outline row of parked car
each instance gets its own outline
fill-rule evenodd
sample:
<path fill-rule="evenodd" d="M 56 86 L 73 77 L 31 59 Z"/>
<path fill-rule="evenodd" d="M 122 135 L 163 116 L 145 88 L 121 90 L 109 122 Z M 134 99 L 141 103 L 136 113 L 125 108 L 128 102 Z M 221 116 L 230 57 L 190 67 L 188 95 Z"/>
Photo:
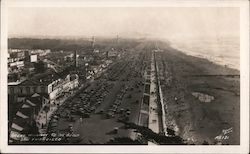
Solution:
<path fill-rule="evenodd" d="M 122 62 L 118 62 L 114 65 L 108 69 L 104 76 L 105 78 L 106 79 L 111 81 L 115 81 L 119 79 L 117 78 L 119 78 L 121 73 L 123 73 L 124 69 L 128 66 L 128 61 L 120 61 Z"/>
<path fill-rule="evenodd" d="M 87 118 L 90 117 L 90 114 L 95 111 L 98 106 L 103 102 L 103 100 L 113 86 L 115 84 L 111 83 L 104 82 L 100 83 L 96 83 L 96 86 L 93 86 L 93 88 L 84 90 L 82 93 L 80 93 L 75 97 L 67 101 L 59 107 L 57 111 L 55 112 L 50 121 L 48 129 L 51 133 L 57 130 L 57 126 L 59 118 L 63 118 L 71 122 L 72 122 L 76 121 L 74 117 L 79 116 L 83 118 Z"/>
<path fill-rule="evenodd" d="M 112 118 L 115 117 L 115 114 L 124 114 L 126 112 L 128 114 L 130 114 L 130 110 L 128 109 L 120 108 L 120 106 L 122 102 L 122 100 L 126 92 L 129 88 L 129 86 L 125 85 L 123 85 L 120 91 L 116 96 L 116 98 L 114 102 L 110 105 L 108 110 L 105 115 L 107 119 L 108 118 Z"/>

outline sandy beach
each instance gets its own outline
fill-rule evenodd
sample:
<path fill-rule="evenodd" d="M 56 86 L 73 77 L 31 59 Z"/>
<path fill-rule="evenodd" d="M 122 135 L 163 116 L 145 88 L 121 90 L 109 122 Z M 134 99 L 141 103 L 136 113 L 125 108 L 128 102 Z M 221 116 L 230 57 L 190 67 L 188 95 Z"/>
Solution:
<path fill-rule="evenodd" d="M 186 140 L 188 144 L 240 144 L 240 84 L 240 72 L 237 70 L 224 67 L 226 66 L 221 66 L 202 58 L 199 58 L 187 55 L 177 50 L 162 44 L 158 45 L 163 51 L 157 53 L 158 64 L 160 71 L 160 80 L 161 80 L 166 113 L 166 123 L 168 127 L 174 129 L 176 133 Z"/>

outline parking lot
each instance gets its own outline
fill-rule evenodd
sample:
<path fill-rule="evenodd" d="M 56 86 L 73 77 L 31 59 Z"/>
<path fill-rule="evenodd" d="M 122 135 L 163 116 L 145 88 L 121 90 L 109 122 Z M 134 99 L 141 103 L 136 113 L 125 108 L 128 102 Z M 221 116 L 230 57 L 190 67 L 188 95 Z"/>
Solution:
<path fill-rule="evenodd" d="M 139 56 L 137 52 L 137 56 L 128 54 L 118 62 L 116 62 L 102 74 L 90 84 L 87 88 L 83 90 L 77 95 L 71 99 L 67 100 L 64 104 L 60 106 L 53 116 L 48 129 L 49 132 L 66 133 L 70 132 L 79 136 L 79 144 L 105 144 L 109 141 L 117 137 L 129 137 L 133 138 L 134 135 L 133 130 L 126 129 L 123 123 L 119 122 L 121 120 L 130 121 L 128 122 L 138 123 L 139 115 L 141 107 L 141 102 L 143 95 L 144 88 L 143 69 L 143 58 Z"/>

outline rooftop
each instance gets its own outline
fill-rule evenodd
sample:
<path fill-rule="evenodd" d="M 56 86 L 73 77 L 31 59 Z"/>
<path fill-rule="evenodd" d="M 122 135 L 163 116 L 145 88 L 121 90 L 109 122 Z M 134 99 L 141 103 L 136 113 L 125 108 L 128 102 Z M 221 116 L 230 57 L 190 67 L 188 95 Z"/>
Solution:
<path fill-rule="evenodd" d="M 10 82 L 9 81 L 8 86 L 12 86 L 13 84 L 13 86 L 17 85 L 21 83 L 21 81 L 18 81 L 14 82 Z"/>
<path fill-rule="evenodd" d="M 22 85 L 47 85 L 58 79 L 63 78 L 65 78 L 67 74 L 68 75 L 67 71 L 62 71 L 64 72 L 57 73 L 53 70 L 52 69 L 48 69 L 46 72 L 38 74 L 26 80 L 19 84 Z"/>

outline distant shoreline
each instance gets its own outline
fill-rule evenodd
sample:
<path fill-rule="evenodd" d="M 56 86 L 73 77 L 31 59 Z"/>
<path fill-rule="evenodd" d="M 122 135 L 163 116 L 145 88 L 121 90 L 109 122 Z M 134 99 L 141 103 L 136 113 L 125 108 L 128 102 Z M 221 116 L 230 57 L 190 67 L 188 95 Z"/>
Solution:
<path fill-rule="evenodd" d="M 88 37 L 74 37 L 68 38 L 62 37 L 64 38 L 53 37 L 49 37 L 45 38 L 45 37 L 40 38 L 36 37 L 10 37 L 12 38 L 8 38 L 8 48 L 25 49 L 25 47 L 28 49 L 34 49 L 34 45 L 31 45 L 34 43 L 36 47 L 36 48 L 43 47 L 47 46 L 47 48 L 52 48 L 55 46 L 51 46 L 51 42 L 47 42 L 50 40 L 56 44 L 58 44 L 62 49 L 65 48 L 65 51 L 68 47 L 61 44 L 71 44 L 75 46 L 76 47 L 70 48 L 70 49 L 82 47 L 83 44 L 88 45 L 90 41 Z M 200 52 L 196 52 L 191 50 L 180 47 L 177 44 L 173 43 L 169 43 L 170 47 L 187 55 L 192 56 L 199 58 L 206 59 L 211 62 L 227 68 L 236 69 L 234 70 L 240 71 L 240 66 L 238 66 L 239 64 L 234 65 L 233 59 L 230 64 L 228 57 L 223 58 L 223 55 L 222 57 L 210 55 L 208 54 L 206 55 Z M 100 39 L 105 39 L 104 37 L 100 37 Z M 111 39 L 108 36 L 107 39 Z M 123 38 L 126 39 L 131 39 L 129 38 Z M 32 43 L 32 41 L 36 41 L 34 42 Z"/>
<path fill-rule="evenodd" d="M 215 59 L 218 57 L 207 56 L 197 53 L 196 53 L 192 51 L 188 51 L 184 49 L 180 48 L 176 46 L 173 46 L 171 45 L 172 48 L 177 50 L 189 56 L 191 56 L 199 58 L 205 59 L 215 64 L 222 66 L 225 66 L 223 67 L 228 66 L 226 67 L 232 69 L 236 70 L 240 72 L 240 67 L 235 66 L 237 65 L 234 66 L 226 62 L 224 63 L 219 60 L 221 59 Z"/>

